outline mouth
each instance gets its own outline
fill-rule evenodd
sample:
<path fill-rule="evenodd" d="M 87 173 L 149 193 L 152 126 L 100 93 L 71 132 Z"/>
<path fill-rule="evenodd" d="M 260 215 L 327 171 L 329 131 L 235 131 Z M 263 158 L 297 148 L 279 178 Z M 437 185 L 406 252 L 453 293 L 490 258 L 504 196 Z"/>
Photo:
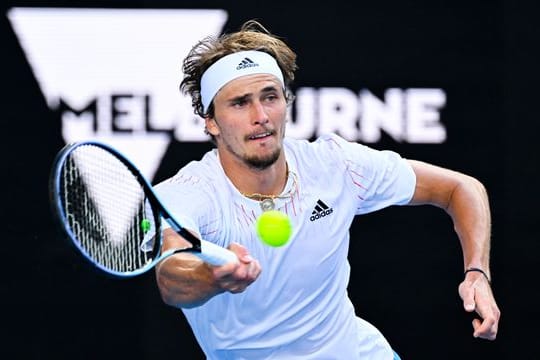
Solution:
<path fill-rule="evenodd" d="M 253 134 L 249 136 L 248 135 L 248 140 L 256 140 L 265 139 L 269 137 L 274 135 L 274 132 L 272 131 L 265 131 L 259 133 Z"/>

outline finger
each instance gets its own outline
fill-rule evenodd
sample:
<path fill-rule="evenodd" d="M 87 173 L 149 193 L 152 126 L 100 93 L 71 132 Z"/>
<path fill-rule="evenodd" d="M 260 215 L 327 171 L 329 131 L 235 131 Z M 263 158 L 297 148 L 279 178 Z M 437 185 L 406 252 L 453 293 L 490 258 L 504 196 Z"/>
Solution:
<path fill-rule="evenodd" d="M 220 282 L 220 287 L 224 290 L 228 292 L 235 293 L 239 292 L 241 285 L 238 283 L 234 281 L 226 280 L 228 281 L 224 281 Z"/>
<path fill-rule="evenodd" d="M 477 306 L 477 312 L 481 319 L 477 319 L 473 320 L 473 325 L 474 331 L 473 336 L 492 340 L 495 339 L 498 329 L 498 324 L 500 316 L 500 312 L 496 306 L 489 306 L 483 305 L 481 306 Z"/>
<path fill-rule="evenodd" d="M 216 266 L 212 267 L 212 271 L 214 278 L 218 279 L 222 279 L 231 275 L 236 271 L 240 264 L 231 262 L 232 263 L 227 263 L 221 266 Z"/>
<path fill-rule="evenodd" d="M 253 261 L 249 263 L 245 264 L 237 269 L 233 276 L 237 280 L 241 281 L 245 281 L 248 285 L 255 281 L 258 277 L 261 271 L 261 267 L 259 262 L 253 258 Z"/>
<path fill-rule="evenodd" d="M 240 293 L 246 290 L 247 286 L 238 284 L 235 285 L 230 287 L 229 292 L 233 293 L 235 294 Z"/>
<path fill-rule="evenodd" d="M 472 324 L 475 330 L 474 336 L 488 339 L 494 339 L 496 335 L 498 327 L 498 323 L 500 318 L 500 312 L 491 292 L 488 288 L 487 291 L 482 291 L 478 290 L 476 294 L 477 295 L 476 304 L 476 312 L 480 317 L 482 319 Z"/>
<path fill-rule="evenodd" d="M 233 272 L 227 274 L 220 279 L 223 281 L 228 281 L 239 282 L 239 283 L 248 281 L 252 281 L 250 277 L 250 268 L 252 263 L 244 264 L 245 263 L 240 263 L 235 267 Z"/>
<path fill-rule="evenodd" d="M 493 340 L 496 337 L 498 325 L 499 313 L 498 308 L 485 301 L 485 299 L 481 299 L 477 301 L 477 307 L 476 311 L 480 318 L 481 319 L 474 319 L 472 323 L 474 331 L 473 336 L 477 338 L 481 338 Z"/>
<path fill-rule="evenodd" d="M 259 275 L 261 271 L 261 268 L 259 262 L 256 260 L 255 260 L 249 264 L 248 269 L 248 277 L 254 281 Z"/>
<path fill-rule="evenodd" d="M 473 335 L 476 338 L 481 338 L 490 340 L 494 340 L 496 338 L 497 330 L 497 323 L 491 319 L 484 320 L 482 321 L 478 319 L 474 319 L 472 323 L 473 323 L 474 332 Z"/>

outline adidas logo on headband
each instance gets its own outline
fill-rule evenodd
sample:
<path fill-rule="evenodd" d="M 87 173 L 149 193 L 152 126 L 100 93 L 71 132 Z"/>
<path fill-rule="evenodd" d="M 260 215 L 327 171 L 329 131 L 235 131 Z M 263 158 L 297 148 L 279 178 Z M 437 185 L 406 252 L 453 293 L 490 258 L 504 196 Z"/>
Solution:
<path fill-rule="evenodd" d="M 238 65 L 235 69 L 240 70 L 246 68 L 260 66 L 249 58 L 247 57 L 245 57 Z"/>

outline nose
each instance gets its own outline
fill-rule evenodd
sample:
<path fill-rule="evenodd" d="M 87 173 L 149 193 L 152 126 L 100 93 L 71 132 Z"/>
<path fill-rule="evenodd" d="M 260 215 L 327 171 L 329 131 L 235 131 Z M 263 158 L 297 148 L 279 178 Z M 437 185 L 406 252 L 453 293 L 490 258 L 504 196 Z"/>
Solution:
<path fill-rule="evenodd" d="M 254 101 L 252 105 L 252 115 L 251 113 L 253 125 L 254 124 L 264 124 L 268 122 L 268 116 L 265 109 L 263 105 L 260 101 Z"/>

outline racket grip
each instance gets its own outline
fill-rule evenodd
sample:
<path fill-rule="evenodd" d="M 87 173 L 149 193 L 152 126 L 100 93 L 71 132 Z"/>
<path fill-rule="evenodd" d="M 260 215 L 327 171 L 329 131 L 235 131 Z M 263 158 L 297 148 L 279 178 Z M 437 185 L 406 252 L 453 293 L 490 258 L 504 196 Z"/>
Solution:
<path fill-rule="evenodd" d="M 223 265 L 230 262 L 234 262 L 237 263 L 238 261 L 236 254 L 231 251 L 206 240 L 201 240 L 201 253 L 195 253 L 197 256 L 210 265 L 219 266 Z"/>

